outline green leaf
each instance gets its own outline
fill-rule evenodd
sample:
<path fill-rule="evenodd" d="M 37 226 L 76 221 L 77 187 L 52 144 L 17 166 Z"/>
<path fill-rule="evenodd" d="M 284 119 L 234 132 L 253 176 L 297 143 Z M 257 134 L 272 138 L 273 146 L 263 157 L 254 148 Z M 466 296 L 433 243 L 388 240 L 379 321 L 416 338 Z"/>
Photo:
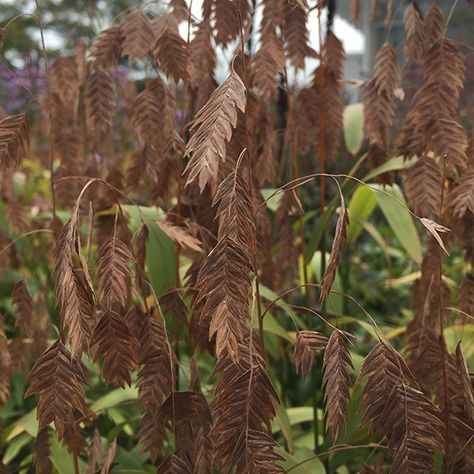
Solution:
<path fill-rule="evenodd" d="M 143 453 L 140 446 L 136 445 L 131 451 L 129 451 L 119 446 L 115 457 L 115 461 L 118 467 L 120 467 L 123 471 L 128 470 L 141 469 L 141 472 L 148 472 L 148 469 L 144 469 L 144 465 L 147 459 L 147 455 Z M 156 472 L 156 468 L 150 472 Z M 114 468 L 113 473 L 116 472 Z"/>
<path fill-rule="evenodd" d="M 157 220 L 164 220 L 166 216 L 164 212 L 161 208 L 155 207 L 142 206 L 130 205 L 121 205 L 121 208 L 126 211 L 130 218 L 130 227 L 132 232 L 136 232 L 141 224 L 143 222 L 148 224 Z"/>
<path fill-rule="evenodd" d="M 326 472 L 323 464 L 319 459 L 312 451 L 306 448 L 298 448 L 293 455 L 280 448 L 277 448 L 275 451 L 286 459 L 278 464 L 287 469 L 292 468 L 291 472 L 294 474 L 325 474 Z M 294 468 L 297 464 L 299 467 Z"/>
<path fill-rule="evenodd" d="M 22 448 L 32 441 L 32 437 L 24 432 L 18 436 L 13 439 L 8 445 L 4 453 L 2 461 L 3 461 L 3 464 L 8 465 L 11 461 L 15 459 L 20 452 Z"/>
<path fill-rule="evenodd" d="M 161 229 L 155 222 L 157 220 L 162 220 L 166 217 L 161 209 L 152 207 L 126 205 L 121 207 L 130 215 L 130 227 L 132 232 L 136 232 L 142 222 L 147 225 L 149 232 L 147 246 L 147 254 L 146 263 L 152 286 L 156 295 L 158 296 L 169 289 L 175 287 L 175 281 L 176 247 L 174 243 Z"/>
<path fill-rule="evenodd" d="M 393 232 L 401 244 L 415 262 L 420 263 L 422 258 L 421 243 L 414 223 L 411 215 L 406 208 L 406 201 L 398 185 L 394 184 L 393 186 L 386 186 L 382 187 L 378 185 L 371 185 L 372 188 L 381 190 L 384 192 L 375 192 L 378 204 Z"/>
<path fill-rule="evenodd" d="M 263 327 L 264 331 L 269 333 L 274 334 L 294 344 L 294 339 L 290 335 L 280 324 L 275 318 L 275 317 L 268 312 L 264 315 L 263 323 Z M 258 315 L 255 310 L 253 321 L 253 328 L 259 328 L 258 319 Z"/>
<path fill-rule="evenodd" d="M 387 244 L 376 227 L 369 222 L 365 222 L 363 225 L 364 230 L 371 236 L 383 252 L 385 257 L 387 261 L 388 267 L 390 267 L 389 248 Z"/>
<path fill-rule="evenodd" d="M 291 317 L 296 323 L 299 329 L 301 330 L 306 328 L 306 324 L 303 321 L 289 305 L 285 303 L 283 299 L 277 299 L 278 295 L 267 287 L 265 285 L 259 284 L 259 288 L 261 297 L 271 302 L 277 300 L 277 306 L 285 310 Z M 267 316 L 265 315 L 264 321 Z"/>
<path fill-rule="evenodd" d="M 28 433 L 31 437 L 36 437 L 38 428 L 38 424 L 36 416 L 36 409 L 33 409 L 15 422 L 12 426 L 12 429 L 7 438 L 7 442 L 24 432 Z"/>
<path fill-rule="evenodd" d="M 343 115 L 344 141 L 345 140 L 346 147 L 352 155 L 356 155 L 359 151 L 362 145 L 364 137 L 363 131 L 364 115 L 363 103 L 357 103 L 355 104 L 351 104 L 345 107 Z"/>
<path fill-rule="evenodd" d="M 281 431 L 286 441 L 287 446 L 290 453 L 294 452 L 293 451 L 293 442 L 292 431 L 290 422 L 287 411 L 283 405 L 279 405 L 276 416 L 276 418 L 272 424 L 272 433 L 279 431 Z"/>
<path fill-rule="evenodd" d="M 118 469 L 114 468 L 111 472 L 114 474 L 142 474 L 145 472 L 156 473 L 156 468 L 151 467 L 153 466 L 149 466 L 149 468 L 145 470 L 143 468 L 135 469 Z"/>
<path fill-rule="evenodd" d="M 365 182 L 369 181 L 378 176 L 386 172 L 391 171 L 395 171 L 409 168 L 416 162 L 416 158 L 406 160 L 400 156 L 398 157 L 394 157 L 390 159 L 380 166 L 374 169 L 365 176 L 363 180 Z"/>
<path fill-rule="evenodd" d="M 305 248 L 305 259 L 308 263 L 310 261 L 314 253 L 318 248 L 322 237 L 326 230 L 326 228 L 332 217 L 335 214 L 340 203 L 340 196 L 336 193 L 327 205 L 325 210 L 314 223 L 312 231 L 308 242 Z M 366 156 L 365 154 L 360 157 L 349 172 L 347 176 L 355 176 L 359 168 L 364 162 Z M 341 189 L 343 190 L 350 184 L 353 188 L 354 181 L 346 177 L 341 184 Z"/>
<path fill-rule="evenodd" d="M 261 190 L 261 193 L 263 197 L 266 202 L 267 207 L 272 211 L 275 212 L 277 209 L 280 203 L 284 193 L 280 192 L 275 194 L 276 188 L 267 188 Z"/>
<path fill-rule="evenodd" d="M 92 403 L 91 410 L 95 413 L 97 413 L 116 406 L 127 401 L 134 400 L 138 399 L 138 389 L 135 387 L 127 387 L 123 389 L 116 389 L 108 393 L 104 396 Z"/>
<path fill-rule="evenodd" d="M 377 203 L 374 191 L 366 186 L 361 185 L 356 190 L 352 196 L 348 206 L 349 220 L 349 225 L 347 231 L 347 239 L 349 243 L 355 241 L 360 234 L 362 230 L 363 225 L 368 219 L 372 213 Z"/>
<path fill-rule="evenodd" d="M 69 451 L 59 440 L 56 432 L 53 432 L 50 441 L 50 458 L 53 465 L 58 473 L 63 474 L 74 474 L 74 462 L 73 455 Z M 79 458 L 78 463 L 79 461 L 80 472 L 82 472 L 85 467 L 85 463 Z"/>
<path fill-rule="evenodd" d="M 291 407 L 286 409 L 286 416 L 290 425 L 293 425 L 313 420 L 313 407 L 309 406 L 301 406 L 299 407 Z M 274 422 L 272 429 L 272 433 L 280 432 L 280 427 Z"/>
<path fill-rule="evenodd" d="M 344 297 L 341 295 L 333 293 L 330 293 L 328 300 L 328 306 L 330 310 L 336 313 L 341 314 L 343 311 L 343 301 Z M 311 261 L 311 265 L 315 276 L 318 282 L 321 282 L 322 278 L 321 257 L 321 251 L 315 252 Z M 343 288 L 341 278 L 337 271 L 332 287 L 332 289 L 339 291 L 343 291 Z M 329 259 L 329 253 L 326 253 L 326 263 Z"/>
<path fill-rule="evenodd" d="M 290 426 L 291 426 L 305 422 L 313 421 L 314 412 L 313 407 L 309 406 L 302 406 L 298 407 L 290 407 L 285 410 L 285 416 L 287 419 Z M 278 433 L 281 429 L 280 424 L 274 421 L 272 425 L 272 433 Z M 323 417 L 322 411 L 318 410 L 318 417 Z"/>
<path fill-rule="evenodd" d="M 451 353 L 455 352 L 456 346 L 459 341 L 461 342 L 461 346 L 468 365 L 471 369 L 474 365 L 474 324 L 462 324 L 450 326 L 444 329 L 444 334 L 448 351 Z M 458 315 L 458 319 L 462 319 L 462 315 Z"/>
<path fill-rule="evenodd" d="M 171 288 L 175 286 L 176 275 L 175 274 L 176 250 L 174 242 L 153 222 L 148 225 L 149 232 L 147 250 L 147 266 L 151 282 L 156 295 L 159 295 Z"/>

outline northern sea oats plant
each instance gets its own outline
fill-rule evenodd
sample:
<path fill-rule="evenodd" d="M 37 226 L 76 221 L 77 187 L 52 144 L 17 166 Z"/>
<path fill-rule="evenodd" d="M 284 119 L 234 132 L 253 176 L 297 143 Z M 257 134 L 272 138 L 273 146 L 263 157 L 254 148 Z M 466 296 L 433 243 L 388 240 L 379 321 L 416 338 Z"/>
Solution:
<path fill-rule="evenodd" d="M 387 38 L 376 54 L 373 73 L 361 86 L 361 105 L 344 108 L 344 49 L 332 26 L 339 2 L 295 0 L 203 0 L 201 18 L 196 18 L 185 0 L 171 0 L 161 15 L 149 16 L 147 8 L 126 10 L 99 33 L 93 45 L 78 43 L 75 56 L 43 59 L 45 88 L 36 99 L 41 105 L 8 115 L 10 98 L 3 96 L 0 126 L 0 268 L 4 275 L 0 345 L 0 399 L 4 432 L 1 472 L 72 473 L 324 473 L 474 473 L 474 386 L 473 382 L 474 248 L 474 131 L 470 106 L 461 107 L 467 56 L 473 48 L 446 36 L 456 1 L 447 16 L 435 1 L 424 15 L 415 2 L 372 2 L 370 16 L 385 7 Z M 370 277 L 372 261 L 363 261 L 362 230 L 374 238 L 390 262 L 406 250 L 413 296 L 410 310 L 401 302 L 390 321 L 370 314 L 365 301 L 351 295 L 350 275 L 357 266 Z M 404 8 L 404 63 L 389 34 L 398 8 Z M 406 76 L 414 67 L 423 72 L 423 82 L 414 97 L 404 98 Z M 309 14 L 316 9 L 321 46 L 315 51 L 309 43 Z M 217 57 L 223 50 L 228 61 L 228 77 L 218 85 L 215 77 Z M 390 225 L 381 231 L 368 220 L 377 204 Z M 361 21 L 361 1 L 350 1 L 353 22 Z M 300 70 L 310 73 L 304 86 L 291 79 Z M 398 109 L 402 101 L 410 102 L 405 117 Z M 388 248 L 396 235 L 402 245 Z M 307 70 L 311 57 L 317 68 Z"/>

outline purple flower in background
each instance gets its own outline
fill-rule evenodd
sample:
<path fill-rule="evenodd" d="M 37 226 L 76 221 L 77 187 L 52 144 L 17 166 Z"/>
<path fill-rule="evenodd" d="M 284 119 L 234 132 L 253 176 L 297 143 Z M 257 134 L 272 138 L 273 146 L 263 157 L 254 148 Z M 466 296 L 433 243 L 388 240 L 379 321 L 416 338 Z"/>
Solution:
<path fill-rule="evenodd" d="M 4 109 L 7 114 L 14 114 L 26 111 L 29 101 L 41 98 L 45 85 L 43 69 L 36 63 L 25 59 L 23 68 L 9 68 L 0 63 L 0 106 Z"/>
<path fill-rule="evenodd" d="M 0 63 L 0 107 L 4 109 L 8 115 L 20 113 L 25 111 L 30 101 L 34 99 L 40 100 L 45 91 L 44 67 L 26 57 L 23 67 L 14 67 L 10 68 Z M 120 65 L 108 70 L 116 82 L 119 89 L 126 85 L 128 72 L 125 66 Z"/>

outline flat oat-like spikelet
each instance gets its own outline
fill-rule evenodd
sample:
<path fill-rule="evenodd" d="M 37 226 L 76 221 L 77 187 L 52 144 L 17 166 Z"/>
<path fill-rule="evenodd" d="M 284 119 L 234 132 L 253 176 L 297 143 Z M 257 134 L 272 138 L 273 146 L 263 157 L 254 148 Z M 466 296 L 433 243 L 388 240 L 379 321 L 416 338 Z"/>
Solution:
<path fill-rule="evenodd" d="M 100 474 L 109 474 L 110 471 L 114 463 L 117 447 L 117 439 L 114 439 L 110 444 L 104 459 L 101 469 Z"/>
<path fill-rule="evenodd" d="M 153 53 L 156 61 L 163 70 L 168 78 L 170 78 L 177 84 L 180 80 L 184 80 L 187 76 L 186 66 L 187 62 L 186 54 L 187 44 L 185 40 L 180 36 L 176 17 L 172 14 L 168 14 L 162 25 L 159 35 L 153 47 Z"/>
<path fill-rule="evenodd" d="M 304 381 L 310 373 L 314 364 L 316 353 L 325 349 L 327 345 L 328 341 L 327 337 L 315 331 L 304 330 L 306 331 L 298 331 L 294 351 L 294 360 L 297 372 L 301 374 Z"/>
<path fill-rule="evenodd" d="M 122 29 L 120 26 L 113 26 L 100 32 L 92 48 L 91 56 L 92 56 L 97 64 L 106 69 L 117 65 L 121 55 L 123 38 Z"/>
<path fill-rule="evenodd" d="M 323 276 L 320 297 L 321 301 L 325 299 L 329 294 L 336 275 L 345 245 L 347 236 L 347 227 L 349 223 L 349 218 L 342 194 L 341 196 L 341 204 L 340 211 L 336 226 L 335 234 L 328 263 Z"/>
<path fill-rule="evenodd" d="M 202 86 L 203 74 L 206 82 L 213 77 L 216 64 L 216 55 L 211 40 L 212 30 L 210 21 L 208 18 L 204 18 L 199 24 L 194 37 L 191 41 L 189 47 L 189 62 L 190 60 L 189 70 L 190 82 L 192 86 L 198 88 Z"/>
<path fill-rule="evenodd" d="M 460 343 L 458 343 L 455 354 L 453 358 L 453 365 L 456 369 L 454 376 L 454 386 L 458 386 L 457 393 L 451 396 L 451 401 L 455 406 L 455 417 L 451 425 L 453 428 L 453 439 L 451 439 L 450 466 L 447 467 L 447 471 L 453 474 L 458 473 L 466 473 L 473 472 L 474 466 L 474 389 L 465 358 Z"/>
<path fill-rule="evenodd" d="M 424 52 L 424 25 L 419 12 L 412 2 L 406 9 L 404 15 L 404 23 L 406 32 L 406 36 L 403 49 L 407 60 L 411 62 L 415 61 L 419 61 L 422 59 Z"/>
<path fill-rule="evenodd" d="M 347 416 L 349 411 L 351 379 L 348 370 L 353 367 L 350 354 L 346 344 L 346 337 L 340 330 L 335 330 L 331 335 L 325 349 L 323 363 L 323 386 L 325 390 L 326 428 L 327 430 L 331 429 L 333 442 L 336 443 L 338 433 L 341 428 L 345 429 Z"/>
<path fill-rule="evenodd" d="M 244 29 L 249 12 L 248 1 L 246 0 L 214 0 L 215 38 L 216 42 L 224 47 L 238 36 L 240 32 L 239 9 Z"/>
<path fill-rule="evenodd" d="M 192 472 L 192 468 L 189 463 L 185 460 L 176 455 L 177 454 L 172 453 L 164 459 L 158 467 L 157 474 L 188 474 Z"/>
<path fill-rule="evenodd" d="M 279 75 L 284 73 L 285 58 L 282 40 L 273 32 L 262 42 L 259 50 L 253 58 L 252 65 L 252 82 L 255 87 L 262 92 L 263 96 L 267 99 L 274 99 L 278 93 L 279 81 Z"/>
<path fill-rule="evenodd" d="M 161 322 L 152 314 L 138 314 L 139 322 L 141 326 L 138 331 L 139 349 L 138 353 L 140 368 L 138 375 L 138 397 L 143 409 L 142 426 L 140 430 L 140 443 L 145 451 L 149 453 L 154 462 L 162 448 L 166 435 L 163 421 L 158 418 L 159 409 L 174 390 L 175 380 L 172 351 L 166 336 L 166 330 Z"/>
<path fill-rule="evenodd" d="M 202 246 L 200 241 L 187 232 L 183 227 L 177 226 L 168 221 L 157 221 L 157 224 L 166 235 L 172 240 L 176 243 L 180 245 L 188 248 L 197 252 L 203 252 Z"/>
<path fill-rule="evenodd" d="M 366 411 L 361 423 L 370 422 L 372 430 L 388 440 L 388 446 L 393 456 L 390 473 L 422 472 L 431 470 L 433 463 L 433 451 L 442 451 L 442 436 L 443 424 L 440 419 L 440 413 L 438 409 L 419 389 L 404 361 L 393 348 L 383 341 L 373 348 L 364 361 L 359 379 L 367 378 L 367 382 L 362 392 L 361 405 Z"/>
<path fill-rule="evenodd" d="M 433 44 L 425 56 L 425 72 L 426 82 L 419 94 L 420 98 L 418 105 L 420 109 L 420 127 L 426 127 L 427 143 L 428 147 L 433 150 L 436 156 L 442 157 L 446 156 L 447 167 L 463 170 L 467 163 L 466 149 L 467 145 L 465 134 L 457 114 L 459 97 L 463 88 L 464 72 L 464 59 L 457 46 L 452 40 L 442 39 Z"/>
<path fill-rule="evenodd" d="M 265 431 L 264 425 L 268 424 L 275 417 L 275 408 L 278 398 L 266 371 L 266 365 L 261 353 L 261 346 L 256 335 L 246 337 L 239 347 L 240 358 L 237 364 L 227 353 L 223 353 L 216 364 L 213 373 L 221 372 L 221 379 L 217 382 L 215 398 L 213 406 L 214 422 L 211 434 L 215 439 L 214 450 L 214 457 L 216 466 L 221 466 L 224 472 L 230 473 L 234 467 L 237 474 L 265 472 L 271 474 L 284 471 L 275 463 L 282 458 L 273 451 L 277 443 Z"/>
<path fill-rule="evenodd" d="M 472 156 L 470 158 L 467 169 L 462 172 L 458 186 L 455 187 L 452 192 L 453 195 L 450 204 L 456 217 L 462 219 L 467 212 L 474 213 L 474 147 L 471 152 Z"/>
<path fill-rule="evenodd" d="M 0 120 L 0 168 L 5 171 L 11 170 L 17 167 L 28 152 L 29 148 L 29 131 L 26 116 L 27 115 L 21 114 L 20 115 L 8 116 Z"/>
<path fill-rule="evenodd" d="M 446 29 L 446 26 L 443 12 L 441 8 L 434 2 L 430 7 L 427 13 L 424 23 L 424 47 L 425 51 L 431 48 L 434 43 L 444 37 Z"/>
<path fill-rule="evenodd" d="M 472 427 L 474 430 L 474 388 L 471 381 L 471 377 L 469 371 L 465 357 L 463 353 L 462 347 L 460 343 L 458 343 L 455 354 L 456 360 L 456 365 L 458 372 L 460 376 L 463 395 L 464 401 L 464 406 L 466 413 L 466 420 Z M 472 442 L 474 445 L 474 438 Z M 474 453 L 473 456 L 474 459 Z"/>
<path fill-rule="evenodd" d="M 246 92 L 244 84 L 233 68 L 230 76 L 214 91 L 208 101 L 196 115 L 191 128 L 192 135 L 186 147 L 185 157 L 191 156 L 186 168 L 187 179 L 186 186 L 197 179 L 201 194 L 208 183 L 215 183 L 218 176 L 219 163 L 226 159 L 226 141 L 230 141 L 232 134 L 232 130 L 237 124 L 237 108 L 245 113 L 246 99 Z"/>
<path fill-rule="evenodd" d="M 190 12 L 189 11 L 187 4 L 185 0 L 170 0 L 169 4 L 172 9 L 172 12 L 178 20 L 179 22 L 188 20 Z"/>
<path fill-rule="evenodd" d="M 5 334 L 3 317 L 0 315 L 0 385 L 0 407 L 3 407 L 4 403 L 6 403 L 10 395 L 10 378 L 11 374 L 12 358 L 9 346 L 8 341 Z"/>
<path fill-rule="evenodd" d="M 86 469 L 85 474 L 93 474 L 98 466 L 99 466 L 100 460 L 102 456 L 102 448 L 103 450 L 101 438 L 99 430 L 95 427 L 93 436 L 89 446 L 89 451 L 87 468 Z"/>
<path fill-rule="evenodd" d="M 280 286 L 284 287 L 288 283 L 292 284 L 292 279 L 294 272 L 295 263 L 297 259 L 297 250 L 295 244 L 295 234 L 292 223 L 297 211 L 297 204 L 295 198 L 294 192 L 289 190 L 285 190 L 282 198 L 276 212 L 274 223 L 274 227 L 277 232 L 279 243 L 278 252 L 276 258 L 277 268 Z"/>
<path fill-rule="evenodd" d="M 291 63 L 296 70 L 305 68 L 305 57 L 315 57 L 316 53 L 309 45 L 309 35 L 307 22 L 308 18 L 308 7 L 306 1 L 289 0 L 288 2 L 284 2 L 284 29 L 285 47 L 287 55 Z"/>
<path fill-rule="evenodd" d="M 152 313 L 138 316 L 143 319 L 138 333 L 140 346 L 139 351 L 139 362 L 141 366 L 138 376 L 139 399 L 145 409 L 150 410 L 154 409 L 158 410 L 169 396 L 173 389 L 174 385 L 173 356 L 166 335 L 166 331 L 161 322 Z M 159 378 L 155 377 L 159 374 Z"/>
<path fill-rule="evenodd" d="M 52 84 L 53 91 L 57 93 L 63 102 L 67 104 L 71 103 L 75 105 L 78 98 L 79 90 L 79 82 L 76 65 L 73 58 L 58 57 L 52 65 L 49 71 L 51 84 Z"/>
<path fill-rule="evenodd" d="M 388 445 L 394 454 L 390 474 L 400 474 L 410 472 L 430 472 L 433 468 L 433 451 L 442 451 L 442 439 L 441 432 L 443 428 L 443 424 L 439 418 L 440 413 L 437 407 L 419 390 L 400 382 L 395 386 L 387 399 L 384 424 L 382 431 L 388 434 Z"/>
<path fill-rule="evenodd" d="M 407 359 L 407 365 L 424 393 L 434 393 L 437 384 L 442 376 L 441 369 L 442 353 L 437 335 L 428 325 L 428 323 L 423 321 L 418 316 L 408 324 L 406 330 L 407 350 L 408 354 Z"/>
<path fill-rule="evenodd" d="M 467 273 L 464 278 L 459 289 L 456 301 L 457 308 L 466 313 L 470 315 L 474 315 L 474 273 Z M 460 318 L 463 318 L 462 314 Z"/>
<path fill-rule="evenodd" d="M 212 441 L 209 434 L 212 426 L 212 414 L 208 403 L 202 394 L 198 392 L 172 392 L 161 408 L 159 413 L 160 419 L 169 430 L 174 432 L 175 442 L 175 446 L 174 453 L 182 459 L 189 460 L 194 468 L 192 472 L 198 472 L 204 474 L 210 474 L 213 472 L 212 453 Z"/>
<path fill-rule="evenodd" d="M 392 45 L 388 43 L 384 43 L 379 50 L 376 56 L 374 76 L 366 85 L 362 97 L 365 110 L 368 112 L 364 114 L 364 127 L 369 143 L 368 163 L 372 169 L 384 163 L 388 155 L 388 132 L 395 113 L 395 89 L 399 86 L 400 74 L 397 62 L 396 53 Z M 392 179 L 391 175 L 384 174 L 380 180 L 384 183 L 390 183 Z"/>
<path fill-rule="evenodd" d="M 51 474 L 53 467 L 52 463 L 50 459 L 50 437 L 51 431 L 48 426 L 42 430 L 38 431 L 34 444 L 33 455 L 33 463 L 35 470 L 35 474 Z"/>
<path fill-rule="evenodd" d="M 414 212 L 421 216 L 436 215 L 439 211 L 441 203 L 442 175 L 441 170 L 434 158 L 425 155 L 419 158 L 414 165 L 403 172 L 403 178 L 404 190 L 408 201 Z"/>
<path fill-rule="evenodd" d="M 73 254 L 76 237 L 73 221 L 70 220 L 63 228 L 57 242 L 57 256 L 55 269 L 56 287 L 56 301 L 61 310 L 64 325 L 68 327 L 68 340 L 71 345 L 72 356 L 80 356 L 83 351 L 87 351 L 92 334 L 92 329 L 95 319 L 95 313 L 92 290 L 83 278 L 84 272 L 80 273 L 74 268 Z"/>
<path fill-rule="evenodd" d="M 151 51 L 156 39 L 149 19 L 142 11 L 136 11 L 127 16 L 121 28 L 121 32 L 123 36 L 122 49 L 122 56 L 128 56 L 128 60 L 130 64 L 136 60 L 145 61 L 148 53 Z"/>
<path fill-rule="evenodd" d="M 162 129 L 164 124 L 163 117 L 163 107 L 165 100 L 165 85 L 160 77 L 158 77 L 148 81 L 145 88 L 135 99 L 131 107 L 131 119 L 133 124 L 138 130 L 140 135 L 146 143 L 152 144 L 158 146 L 162 146 L 164 142 L 164 138 L 162 133 Z"/>
<path fill-rule="evenodd" d="M 23 232 L 27 229 L 30 222 L 28 211 L 17 196 L 13 195 L 8 196 L 6 194 L 3 199 L 5 207 L 5 217 L 7 221 L 9 228 L 14 232 L 19 234 Z"/>
<path fill-rule="evenodd" d="M 342 43 L 333 32 L 329 32 L 323 47 L 321 64 L 315 71 L 311 86 L 312 92 L 310 109 L 310 115 L 315 121 L 316 142 L 318 146 L 318 151 L 320 163 L 320 171 L 324 171 L 324 165 L 334 163 L 339 146 L 339 135 L 342 129 L 343 121 L 342 84 L 345 55 Z"/>
<path fill-rule="evenodd" d="M 85 396 L 82 386 L 86 381 L 85 369 L 77 358 L 73 358 L 62 342 L 58 341 L 43 353 L 32 369 L 28 377 L 30 387 L 24 396 L 37 395 L 39 399 L 37 410 L 37 416 L 39 424 L 39 430 L 45 429 L 53 421 L 60 437 L 67 435 L 68 429 L 74 428 L 78 419 L 84 418 L 88 412 L 85 402 Z"/>
<path fill-rule="evenodd" d="M 101 131 L 105 131 L 111 126 L 115 107 L 115 98 L 116 88 L 113 80 L 106 70 L 98 65 L 94 67 L 86 81 L 85 94 L 86 115 L 89 128 L 93 134 L 97 135 Z"/>
<path fill-rule="evenodd" d="M 279 83 L 279 75 L 284 73 L 285 61 L 284 40 L 276 30 L 281 24 L 281 15 L 278 14 L 278 10 L 281 10 L 282 4 L 279 0 L 265 0 L 263 3 L 263 15 L 260 30 L 260 48 L 252 59 L 252 77 L 251 82 L 263 95 L 267 99 L 274 99 L 278 93 Z"/>
<path fill-rule="evenodd" d="M 112 308 L 117 304 L 124 308 L 128 297 L 131 278 L 133 274 L 130 264 L 135 260 L 129 249 L 125 243 L 117 237 L 112 236 L 103 244 L 99 251 L 97 272 L 99 280 L 99 297 L 106 308 Z"/>
<path fill-rule="evenodd" d="M 432 152 L 437 159 L 446 160 L 447 169 L 451 172 L 464 170 L 467 164 L 467 156 L 466 152 L 467 144 L 465 133 L 458 116 L 458 102 L 463 86 L 465 66 L 463 56 L 455 42 L 444 37 L 445 27 L 442 11 L 434 4 L 429 10 L 425 23 L 425 39 L 423 61 L 425 76 L 425 83 L 417 95 L 418 100 L 411 109 L 397 139 L 396 151 L 406 157 Z"/>
<path fill-rule="evenodd" d="M 137 341 L 131 332 L 126 318 L 113 310 L 107 310 L 103 314 L 94 330 L 92 338 L 91 345 L 94 351 L 94 363 L 103 355 L 104 361 L 102 371 L 103 378 L 108 383 L 116 381 L 119 386 L 123 387 L 127 384 L 131 387 L 131 378 L 130 373 L 137 368 L 138 363 L 136 355 L 137 345 Z"/>
<path fill-rule="evenodd" d="M 16 311 L 15 310 L 16 324 L 20 329 L 23 336 L 29 338 L 33 336 L 33 301 L 24 280 L 20 280 L 14 287 L 12 296 Z"/>
<path fill-rule="evenodd" d="M 250 248 L 255 235 L 255 230 L 252 218 L 252 211 L 253 207 L 246 181 L 241 177 L 238 171 L 229 174 L 220 185 L 215 196 L 214 205 L 219 204 L 216 215 L 219 219 L 218 243 L 208 255 L 199 272 L 197 284 L 199 292 L 194 301 L 195 306 L 205 300 L 201 318 L 210 319 L 209 338 L 216 334 L 216 351 L 218 355 L 225 349 L 230 357 L 238 358 L 237 348 L 239 342 L 242 338 L 247 324 L 245 320 L 248 313 L 248 301 L 250 288 L 249 273 L 252 268 L 250 256 Z"/>
<path fill-rule="evenodd" d="M 77 126 L 65 127 L 59 126 L 57 129 L 55 124 L 53 130 L 54 150 L 59 156 L 61 161 L 61 165 L 66 167 L 75 175 L 80 175 L 84 170 L 84 161 L 83 157 L 84 149 L 84 138 L 81 130 Z"/>

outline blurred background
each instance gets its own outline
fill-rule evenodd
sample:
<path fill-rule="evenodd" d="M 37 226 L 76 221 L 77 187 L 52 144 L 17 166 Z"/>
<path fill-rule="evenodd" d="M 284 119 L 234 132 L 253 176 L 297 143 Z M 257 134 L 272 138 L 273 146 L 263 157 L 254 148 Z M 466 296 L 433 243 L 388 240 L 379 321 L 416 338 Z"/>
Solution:
<path fill-rule="evenodd" d="M 9 22 L 8 31 L 3 40 L 3 47 L 0 53 L 0 102 L 12 112 L 22 109 L 28 98 L 24 85 L 34 93 L 41 95 L 43 84 L 41 68 L 41 37 L 36 16 L 36 4 L 34 0 L 3 0 L 0 4 L 0 26 L 5 27 Z M 89 47 L 98 33 L 106 27 L 118 22 L 132 10 L 141 9 L 153 16 L 165 10 L 167 3 L 157 0 L 137 2 L 133 0 L 40 0 L 41 19 L 43 24 L 45 44 L 50 61 L 60 54 L 72 55 L 78 42 Z M 336 11 L 334 23 L 334 32 L 343 43 L 346 53 L 345 78 L 351 80 L 362 80 L 370 77 L 376 52 L 387 39 L 397 48 L 401 62 L 404 36 L 403 13 L 409 1 L 361 0 L 360 20 L 354 23 L 350 12 L 349 1 L 335 1 Z M 468 0 L 443 0 L 437 2 L 447 14 L 456 2 L 449 24 L 448 36 L 464 44 L 466 60 L 466 91 L 470 93 L 474 76 L 474 44 L 472 2 Z M 219 50 L 216 78 L 221 82 L 226 76 L 228 67 L 235 45 L 231 44 L 224 50 Z M 312 71 L 318 64 L 318 60 L 308 58 L 305 71 L 300 71 L 296 77 L 289 71 L 291 80 L 303 85 L 310 79 Z M 315 9 L 309 14 L 310 46 L 319 51 L 319 32 Z M 194 22 L 198 22 L 201 17 L 202 0 L 186 0 L 191 7 Z M 360 97 L 360 87 L 346 85 L 346 98 L 348 102 L 357 102 Z M 423 16 L 432 2 L 428 0 L 419 0 L 414 2 Z M 253 29 L 249 43 L 255 51 L 258 47 L 258 31 Z M 254 0 L 254 23 L 259 24 L 261 9 L 258 1 Z M 393 10 L 392 28 L 387 32 L 387 7 Z M 406 82 L 417 81 L 417 69 L 412 68 Z M 187 24 L 184 20 L 179 27 L 182 37 L 187 38 Z M 473 100 L 473 94 L 465 94 Z"/>

